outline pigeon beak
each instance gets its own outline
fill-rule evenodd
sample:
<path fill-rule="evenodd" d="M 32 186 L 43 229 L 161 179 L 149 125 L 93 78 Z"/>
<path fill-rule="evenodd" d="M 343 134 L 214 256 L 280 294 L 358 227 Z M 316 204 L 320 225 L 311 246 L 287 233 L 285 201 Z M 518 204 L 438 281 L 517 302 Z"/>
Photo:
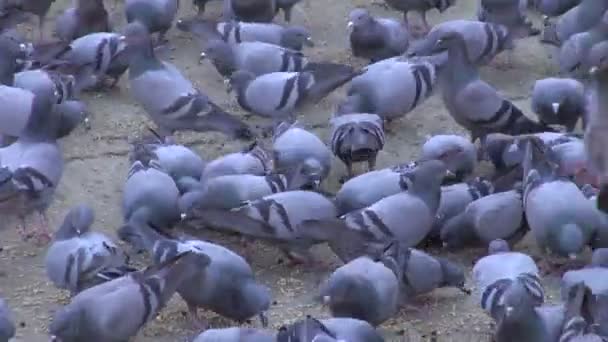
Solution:
<path fill-rule="evenodd" d="M 180 216 L 180 220 L 182 220 L 186 219 L 187 215 L 186 213 L 181 213 Z"/>
<path fill-rule="evenodd" d="M 331 298 L 332 297 L 325 295 L 327 296 L 323 296 L 322 300 L 323 304 L 324 305 L 326 306 L 330 304 Z"/>
<path fill-rule="evenodd" d="M 306 43 L 304 44 L 310 47 L 314 47 L 314 42 L 311 37 L 307 37 L 304 43 Z"/>
<path fill-rule="evenodd" d="M 259 318 L 262 325 L 262 327 L 267 328 L 269 323 L 268 319 L 264 311 L 259 313 Z"/>
<path fill-rule="evenodd" d="M 514 308 L 510 306 L 505 308 L 505 312 L 506 316 L 510 316 L 512 313 L 514 309 Z"/>
<path fill-rule="evenodd" d="M 451 178 L 456 177 L 456 174 L 450 170 L 446 170 L 445 177 L 447 178 Z"/>
<path fill-rule="evenodd" d="M 554 114 L 557 114 L 559 111 L 560 104 L 558 103 L 552 103 L 552 106 L 551 104 Z"/>
<path fill-rule="evenodd" d="M 599 68 L 596 66 L 594 66 L 589 69 L 589 74 L 594 75 L 596 72 L 597 74 L 597 72 Z"/>
<path fill-rule="evenodd" d="M 21 52 L 25 52 L 27 50 L 27 46 L 26 45 L 22 43 L 23 44 L 19 44 L 19 48 Z"/>
<path fill-rule="evenodd" d="M 348 30 L 349 29 L 352 29 L 354 25 L 355 24 L 351 21 L 349 21 L 347 25 Z"/>
<path fill-rule="evenodd" d="M 459 290 L 467 295 L 471 295 L 472 293 L 472 291 L 464 286 L 460 286 L 462 287 L 459 287 Z"/>
<path fill-rule="evenodd" d="M 199 56 L 199 60 L 198 61 L 200 65 L 207 57 L 205 52 L 201 52 Z"/>
<path fill-rule="evenodd" d="M 577 255 L 574 253 L 570 253 L 569 255 L 568 253 L 568 258 L 571 260 L 575 260 L 577 259 Z"/>
<path fill-rule="evenodd" d="M 91 129 L 91 125 L 90 120 L 88 117 L 86 117 L 83 122 L 85 129 L 89 130 Z"/>
<path fill-rule="evenodd" d="M 226 92 L 229 93 L 231 93 L 233 90 L 232 85 L 229 79 L 224 79 L 224 83 L 226 88 Z"/>

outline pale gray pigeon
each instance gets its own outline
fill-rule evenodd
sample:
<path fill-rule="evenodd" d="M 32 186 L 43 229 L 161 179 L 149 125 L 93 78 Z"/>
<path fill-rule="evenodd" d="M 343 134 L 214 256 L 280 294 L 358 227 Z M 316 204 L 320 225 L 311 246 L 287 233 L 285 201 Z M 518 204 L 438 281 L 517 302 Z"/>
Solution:
<path fill-rule="evenodd" d="M 4 299 L 0 298 L 0 342 L 8 342 L 15 335 L 16 329 L 12 319 L 10 311 Z"/>
<path fill-rule="evenodd" d="M 577 6 L 573 7 L 562 15 L 553 23 L 546 20 L 544 29 L 541 38 L 541 42 L 558 46 L 560 46 L 573 35 L 577 33 L 586 31 L 596 25 L 601 19 L 608 7 L 608 1 L 602 0 L 581 0 Z"/>
<path fill-rule="evenodd" d="M 44 37 L 46 16 L 49 11 L 52 4 L 56 0 L 4 0 L 0 5 L 0 17 L 12 14 L 13 11 L 30 13 L 36 15 L 38 19 L 39 40 L 43 40 Z"/>
<path fill-rule="evenodd" d="M 446 247 L 457 249 L 477 243 L 486 246 L 492 241 L 498 239 L 506 240 L 514 244 L 524 237 L 528 229 L 523 210 L 522 193 L 518 189 L 504 192 L 495 193 L 478 199 L 468 204 L 464 211 L 448 220 L 441 229 L 441 239 Z"/>
<path fill-rule="evenodd" d="M 202 253 L 196 253 L 186 252 L 169 259 L 164 262 L 96 286 L 85 290 L 74 297 L 69 304 L 56 312 L 49 329 L 53 339 L 68 342 L 91 340 L 114 342 L 125 341 L 135 336 L 144 325 L 156 316 L 171 298 L 180 285 L 190 278 L 191 274 L 207 267 L 211 262 L 210 258 Z M 129 311 L 129 315 L 123 314 Z"/>
<path fill-rule="evenodd" d="M 603 266 L 590 264 L 589 266 L 580 269 L 567 271 L 562 277 L 561 284 L 561 294 L 562 300 L 566 300 L 570 289 L 580 282 L 582 282 L 590 289 L 593 294 L 599 294 L 608 295 L 608 284 L 602 280 L 608 275 L 608 268 Z M 596 252 L 605 253 L 600 249 L 593 252 L 593 258 L 597 260 L 601 255 L 597 257 Z"/>
<path fill-rule="evenodd" d="M 331 146 L 332 152 L 347 166 L 347 179 L 354 176 L 352 164 L 358 162 L 367 162 L 369 172 L 375 169 L 377 155 L 383 149 L 386 139 L 383 121 L 381 117 L 375 114 L 363 113 L 351 113 L 349 114 L 338 114 L 333 116 L 330 121 L 331 131 Z"/>
<path fill-rule="evenodd" d="M 559 16 L 563 14 L 575 6 L 579 4 L 582 0 L 537 0 L 535 3 L 535 8 L 544 15 L 551 17 Z"/>
<path fill-rule="evenodd" d="M 108 14 L 105 8 L 102 0 L 76 0 L 76 7 L 71 7 L 67 9 L 61 14 L 56 17 L 55 22 L 55 30 L 59 39 L 69 42 L 85 35 L 98 32 L 111 32 Z"/>
<path fill-rule="evenodd" d="M 424 58 L 408 59 L 401 57 L 397 57 L 378 62 L 367 66 L 362 74 L 352 79 L 346 98 L 338 107 L 338 113 L 375 113 L 385 120 L 389 121 L 403 116 L 415 108 L 431 95 L 436 81 L 436 65 L 431 61 Z M 385 87 L 388 83 L 391 87 Z"/>
<path fill-rule="evenodd" d="M 278 11 L 277 0 L 224 0 L 223 13 L 223 19 L 227 21 L 236 20 L 236 21 L 253 22 L 271 22 Z"/>
<path fill-rule="evenodd" d="M 274 170 L 275 172 L 286 176 L 288 184 L 294 189 L 303 188 L 307 188 L 318 189 L 322 181 L 326 179 L 329 174 L 332 160 L 331 152 L 324 142 L 314 134 L 306 130 L 297 123 L 291 124 L 283 121 L 276 129 L 273 138 L 273 150 Z"/>
<path fill-rule="evenodd" d="M 497 55 L 506 49 L 513 49 L 511 38 L 508 29 L 503 25 L 492 23 L 488 23 L 472 20 L 452 20 L 435 25 L 427 35 L 419 41 L 413 43 L 409 53 L 418 56 L 427 56 L 436 52 L 437 41 L 448 32 L 457 32 L 461 34 L 465 40 L 467 52 L 471 62 L 477 65 L 483 65 L 488 63 Z"/>
<path fill-rule="evenodd" d="M 429 29 L 429 25 L 426 18 L 426 12 L 432 9 L 436 9 L 440 12 L 443 12 L 455 4 L 456 0 L 434 0 L 430 1 L 424 0 L 385 0 L 387 5 L 395 10 L 403 12 L 404 23 L 409 27 L 407 15 L 409 11 L 416 11 L 421 17 L 423 27 L 423 31 L 427 32 Z"/>
<path fill-rule="evenodd" d="M 261 319 L 263 325 L 268 324 L 264 312 L 269 309 L 271 297 L 270 290 L 256 281 L 251 267 L 242 257 L 221 245 L 194 239 L 175 240 L 164 237 L 149 226 L 144 220 L 133 220 L 120 229 L 118 233 L 123 239 L 132 242 L 137 248 L 142 246 L 151 256 L 155 264 L 161 264 L 179 254 L 186 252 L 201 254 L 210 259 L 210 263 L 206 267 L 190 272 L 183 283 L 177 287 L 177 292 L 188 305 L 189 312 L 194 320 L 203 324 L 204 320 L 198 315 L 198 308 L 210 310 L 241 323 L 257 314 Z"/>
<path fill-rule="evenodd" d="M 438 45 L 448 51 L 449 61 L 440 74 L 440 82 L 443 100 L 449 113 L 455 120 L 459 124 L 470 131 L 472 140 L 479 138 L 483 141 L 487 134 L 496 132 L 512 134 L 518 134 L 542 132 L 549 130 L 545 125 L 540 124 L 529 119 L 512 103 L 501 95 L 491 85 L 480 79 L 478 67 L 471 63 L 466 50 L 466 43 L 463 37 L 457 33 L 448 33 L 440 38 Z"/>
<path fill-rule="evenodd" d="M 278 24 L 272 23 L 236 22 L 237 21 L 218 22 L 197 18 L 190 19 L 181 19 L 177 21 L 176 27 L 182 31 L 189 32 L 204 42 L 213 39 L 221 39 L 231 44 L 238 44 L 244 42 L 263 42 L 280 46 L 290 49 L 300 51 L 305 46 L 312 46 L 314 45 L 310 32 L 307 28 L 300 26 L 282 26 Z"/>
<path fill-rule="evenodd" d="M 126 266 L 127 256 L 111 239 L 102 233 L 91 231 L 91 227 L 94 221 L 94 212 L 88 205 L 80 205 L 71 209 L 65 217 L 63 223 L 55 233 L 54 240 L 48 249 L 45 260 L 47 276 L 56 287 L 69 290 L 73 295 L 91 286 L 107 280 L 111 277 L 118 277 L 131 270 Z"/>
<path fill-rule="evenodd" d="M 267 330 L 262 330 L 244 327 L 229 327 L 231 328 L 209 329 L 204 331 L 195 338 L 193 342 L 231 342 L 235 341 L 244 342 L 276 342 L 275 332 Z"/>
<path fill-rule="evenodd" d="M 461 181 L 473 172 L 477 164 L 477 148 L 467 139 L 458 135 L 435 135 L 426 140 L 421 149 L 419 159 L 425 160 L 430 159 L 437 159 L 443 161 L 446 165 L 449 171 L 453 173 L 457 180 Z"/>
<path fill-rule="evenodd" d="M 205 167 L 201 176 L 202 183 L 214 177 L 226 175 L 251 174 L 261 176 L 267 175 L 272 169 L 272 157 L 268 151 L 256 141 L 240 152 L 230 153 L 216 159 L 208 163 Z"/>
<path fill-rule="evenodd" d="M 504 25 L 509 31 L 509 35 L 511 39 L 527 37 L 540 34 L 540 30 L 533 28 L 531 22 L 526 19 L 527 0 L 479 0 L 478 5 L 477 16 L 480 21 Z"/>
<path fill-rule="evenodd" d="M 144 25 L 150 34 L 159 32 L 157 42 L 162 43 L 164 42 L 167 31 L 171 28 L 174 19 L 177 13 L 179 0 L 125 0 L 125 9 L 126 19 L 128 23 L 138 22 Z"/>
<path fill-rule="evenodd" d="M 336 269 L 320 287 L 319 292 L 324 303 L 329 306 L 332 316 L 337 317 L 349 317 L 364 320 L 375 326 L 380 324 L 395 315 L 399 309 L 401 298 L 399 281 L 391 269 L 387 268 L 383 263 L 364 256 L 356 259 Z"/>
<path fill-rule="evenodd" d="M 159 60 L 154 54 L 149 34 L 144 26 L 136 22 L 129 24 L 126 28 L 125 39 L 130 50 L 129 77 L 131 94 L 136 101 L 143 106 L 146 112 L 150 117 L 161 129 L 161 133 L 171 133 L 177 130 L 218 131 L 233 137 L 244 138 L 250 138 L 252 133 L 247 126 L 235 116 L 227 113 L 210 100 L 204 93 L 194 87 L 173 64 Z"/>
<path fill-rule="evenodd" d="M 131 167 L 123 188 L 123 213 L 124 221 L 127 222 L 134 217 L 143 218 L 156 229 L 168 229 L 180 219 L 180 212 L 178 204 L 180 193 L 173 179 L 166 173 L 162 169 L 156 161 L 151 161 L 146 167 L 139 161 L 135 161 Z"/>
<path fill-rule="evenodd" d="M 373 63 L 384 59 L 401 55 L 407 51 L 410 39 L 408 29 L 404 24 L 389 18 L 376 18 L 367 10 L 362 8 L 358 8 L 350 11 L 348 26 L 351 30 L 350 35 L 350 43 L 353 56 L 368 59 Z"/>
<path fill-rule="evenodd" d="M 558 60 L 561 74 L 575 74 L 577 70 L 581 70 L 586 74 L 592 65 L 590 65 L 589 54 L 592 48 L 595 44 L 600 43 L 608 39 L 608 14 L 605 13 L 596 24 L 588 30 L 571 35 L 561 46 Z"/>
<path fill-rule="evenodd" d="M 519 306 L 540 306 L 544 301 L 544 290 L 540 281 L 539 269 L 531 257 L 523 253 L 510 251 L 508 244 L 503 240 L 496 240 L 489 243 L 489 254 L 476 262 L 472 271 L 481 306 L 493 319 L 498 319 L 506 312 L 517 310 Z"/>
<path fill-rule="evenodd" d="M 556 124 L 563 125 L 569 132 L 573 131 L 577 122 L 584 114 L 586 110 L 586 103 L 585 92 L 583 84 L 574 79 L 566 78 L 545 78 L 535 82 L 532 93 L 531 106 L 533 111 L 539 116 L 539 120 L 546 124 Z"/>

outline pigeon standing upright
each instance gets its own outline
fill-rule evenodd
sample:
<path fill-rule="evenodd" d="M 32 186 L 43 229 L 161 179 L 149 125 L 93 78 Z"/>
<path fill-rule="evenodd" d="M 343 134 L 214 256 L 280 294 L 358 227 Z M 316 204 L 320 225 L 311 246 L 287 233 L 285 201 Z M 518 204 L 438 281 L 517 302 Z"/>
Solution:
<path fill-rule="evenodd" d="M 545 21 L 545 26 L 541 38 L 541 42 L 558 46 L 560 46 L 574 34 L 588 30 L 598 23 L 608 7 L 608 2 L 603 0 L 581 0 L 577 6 L 573 7 L 558 18 L 556 22 Z"/>
<path fill-rule="evenodd" d="M 65 10 L 61 15 L 57 16 L 55 25 L 57 35 L 60 39 L 68 42 L 91 33 L 102 32 L 111 32 L 108 15 L 102 0 L 78 0 L 75 7 L 71 7 Z"/>
<path fill-rule="evenodd" d="M 420 14 L 423 26 L 421 30 L 425 33 L 428 32 L 429 28 L 426 17 L 426 12 L 432 9 L 436 8 L 439 12 L 443 12 L 455 4 L 456 0 L 434 0 L 430 1 L 424 0 L 385 0 L 388 6 L 403 13 L 404 22 L 409 26 L 407 16 L 408 12 L 413 11 L 417 12 Z"/>
<path fill-rule="evenodd" d="M 565 126 L 568 132 L 573 131 L 577 122 L 584 114 L 586 110 L 586 101 L 584 87 L 580 82 L 574 79 L 564 78 L 547 78 L 536 81 L 532 92 L 531 106 L 533 110 L 539 117 L 540 121 L 546 124 L 559 124 Z"/>
<path fill-rule="evenodd" d="M 223 15 L 224 20 L 228 21 L 237 20 L 235 21 L 254 22 L 272 22 L 273 19 L 278 9 L 277 4 L 278 0 L 224 0 Z"/>
<path fill-rule="evenodd" d="M 531 22 L 526 19 L 527 0 L 479 0 L 479 5 L 477 15 L 479 20 L 483 22 L 488 22 L 503 25 L 508 29 L 511 38 L 522 38 L 540 34 L 540 30 L 533 28 Z"/>
<path fill-rule="evenodd" d="M 589 63 L 589 55 L 594 45 L 602 42 L 608 40 L 608 15 L 604 14 L 596 24 L 588 30 L 571 35 L 561 46 L 559 54 L 559 65 L 561 74 L 570 74 L 575 75 L 578 70 L 582 70 L 585 74 L 591 66 Z"/>
<path fill-rule="evenodd" d="M 179 0 L 126 0 L 125 5 L 125 10 L 126 18 L 128 23 L 138 22 L 144 25 L 150 34 L 159 32 L 158 33 L 157 43 L 164 43 L 166 33 L 171 27 L 176 14 L 177 14 Z"/>
<path fill-rule="evenodd" d="M 0 342 L 8 342 L 15 334 L 16 330 L 13 322 L 11 316 L 9 309 L 4 299 L 0 298 Z"/>

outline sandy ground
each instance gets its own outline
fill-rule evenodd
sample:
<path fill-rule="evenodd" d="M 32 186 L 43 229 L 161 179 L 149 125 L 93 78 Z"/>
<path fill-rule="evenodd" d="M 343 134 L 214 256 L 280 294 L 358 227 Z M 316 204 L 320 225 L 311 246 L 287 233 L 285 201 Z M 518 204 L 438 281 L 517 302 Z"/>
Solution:
<path fill-rule="evenodd" d="M 121 191 L 128 167 L 127 155 L 130 141 L 151 124 L 145 117 L 143 110 L 130 99 L 127 82 L 123 79 L 117 88 L 109 92 L 84 96 L 92 112 L 92 130 L 80 128 L 62 142 L 66 161 L 64 175 L 49 213 L 52 228 L 57 227 L 70 207 L 78 203 L 89 203 L 96 211 L 96 228 L 111 234 L 121 225 Z M 45 249 L 20 240 L 13 224 L 9 223 L 2 232 L 0 258 L 0 295 L 6 298 L 12 307 L 18 328 L 17 341 L 48 341 L 47 330 L 53 312 L 68 301 L 67 293 L 55 289 L 46 278 L 43 264 Z M 399 316 L 383 325 L 382 329 L 391 341 L 436 340 L 429 337 L 436 334 L 440 341 L 487 341 L 491 329 L 490 322 L 477 306 L 475 297 L 466 297 L 455 289 L 444 289 L 416 299 L 412 306 L 402 310 Z M 280 254 L 271 246 L 259 245 L 253 258 L 253 265 L 259 279 L 273 289 L 274 301 L 269 314 L 271 325 L 276 327 L 311 314 L 321 317 L 329 315 L 313 300 L 318 284 L 327 275 L 322 272 L 289 267 L 279 262 Z M 293 21 L 311 27 L 316 47 L 305 52 L 313 59 L 362 64 L 349 55 L 346 31 L 347 14 L 354 6 L 366 6 L 379 15 L 399 17 L 398 13 L 370 5 L 371 0 L 303 0 L 302 12 L 295 12 Z M 462 132 L 448 115 L 438 96 L 433 96 L 405 118 L 393 123 L 384 149 L 379 156 L 378 168 L 414 159 L 427 134 Z M 482 76 L 525 111 L 529 112 L 529 95 L 533 81 L 555 73 L 547 52 L 534 37 L 519 42 L 513 59 L 514 67 L 505 71 L 489 67 L 483 69 Z M 217 103 L 233 112 L 244 114 L 226 93 L 221 78 L 209 64 L 197 65 L 198 45 L 186 35 L 173 29 L 169 36 L 172 48 L 170 59 Z M 185 315 L 186 307 L 177 295 L 165 310 L 139 334 L 135 341 L 184 341 L 196 335 Z M 178 140 L 194 148 L 207 160 L 242 148 L 247 143 L 231 141 L 218 133 L 178 135 Z M 315 107 L 299 116 L 299 120 L 324 139 L 328 138 L 328 117 L 343 94 L 341 89 Z M 472 18 L 476 1 L 466 0 L 442 14 L 430 13 L 430 23 L 459 18 Z M 456 254 L 440 253 L 461 262 L 470 270 L 472 263 L 485 252 L 479 249 Z M 123 27 L 122 2 L 111 0 L 105 3 L 111 11 L 115 27 Z M 326 186 L 329 191 L 336 191 L 339 178 L 346 171 L 339 161 L 335 160 L 332 173 Z M 210 313 L 205 313 L 213 328 L 234 324 Z M 58 1 L 54 4 L 48 23 L 51 30 L 54 17 L 69 1 Z M 325 246 L 315 248 L 321 258 L 331 259 L 336 267 L 338 263 Z M 211 237 L 239 251 L 240 247 L 235 238 Z M 189 1 L 182 1 L 181 16 L 188 16 L 194 13 Z M 216 17 L 219 13 L 220 2 L 211 2 L 207 15 Z M 555 294 L 557 278 L 546 277 L 549 292 Z M 538 253 L 525 242 L 517 247 Z M 249 124 L 263 123 L 257 119 L 247 116 Z M 142 256 L 134 256 L 135 261 L 144 263 Z"/>

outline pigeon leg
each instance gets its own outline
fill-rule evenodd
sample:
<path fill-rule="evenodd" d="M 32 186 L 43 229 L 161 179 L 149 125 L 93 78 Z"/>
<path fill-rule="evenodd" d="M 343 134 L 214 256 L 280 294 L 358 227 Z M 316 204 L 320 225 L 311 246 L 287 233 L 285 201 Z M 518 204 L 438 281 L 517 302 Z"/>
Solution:
<path fill-rule="evenodd" d="M 41 246 L 48 244 L 52 239 L 49 228 L 48 220 L 45 213 L 38 211 L 37 213 L 39 224 L 37 227 L 34 227 L 34 234 L 37 239 L 37 243 Z"/>
<path fill-rule="evenodd" d="M 208 325 L 205 319 L 201 318 L 198 313 L 198 308 L 195 306 L 189 303 L 187 303 L 189 317 L 194 327 L 198 330 L 206 330 Z"/>
<path fill-rule="evenodd" d="M 32 237 L 28 234 L 26 227 L 25 217 L 19 215 L 17 227 L 18 232 L 21 237 L 23 241 L 27 241 L 27 240 Z"/>
<path fill-rule="evenodd" d="M 43 41 L 44 37 L 44 32 L 46 17 L 45 15 L 40 15 L 39 18 L 39 23 L 38 27 L 39 31 L 39 40 L 42 41 Z"/>
<path fill-rule="evenodd" d="M 375 152 L 368 160 L 368 172 L 373 171 L 375 170 L 377 158 L 377 154 Z"/>

